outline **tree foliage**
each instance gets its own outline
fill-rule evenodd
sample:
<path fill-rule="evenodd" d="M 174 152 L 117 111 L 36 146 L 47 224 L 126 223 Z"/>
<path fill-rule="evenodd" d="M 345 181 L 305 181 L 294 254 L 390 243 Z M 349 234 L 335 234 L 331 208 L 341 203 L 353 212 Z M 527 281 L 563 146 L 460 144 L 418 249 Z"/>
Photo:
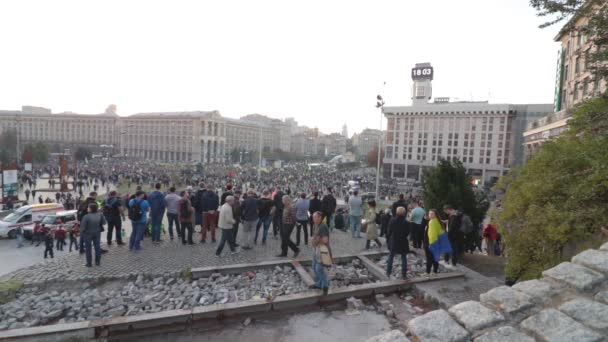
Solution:
<path fill-rule="evenodd" d="M 495 188 L 507 189 L 506 194 L 502 202 L 502 209 L 496 213 L 500 231 L 504 238 L 509 258 L 506 269 L 507 277 L 515 279 L 528 279 L 538 277 L 544 269 L 552 267 L 584 249 L 597 246 L 600 242 L 596 237 L 608 214 L 608 154 L 606 150 L 608 143 L 608 98 L 601 97 L 589 101 L 577 107 L 570 122 L 570 130 L 562 136 L 544 144 L 536 154 L 522 167 L 513 171 L 499 182 Z"/>
<path fill-rule="evenodd" d="M 80 146 L 82 147 L 78 147 L 75 152 L 75 156 L 76 160 L 81 161 L 82 161 L 86 159 L 90 160 L 92 156 L 92 152 L 89 148 Z"/>
<path fill-rule="evenodd" d="M 605 0 L 530 0 L 530 5 L 537 11 L 537 15 L 548 20 L 540 26 L 547 27 L 558 23 L 562 23 L 572 18 L 583 17 L 589 17 L 587 25 L 581 29 L 580 33 L 585 34 L 598 49 L 591 49 L 585 59 L 589 69 L 593 72 L 595 77 L 604 78 L 608 76 L 608 51 L 606 48 L 608 41 L 608 6 L 605 5 Z M 565 26 L 565 30 L 570 29 Z"/>
<path fill-rule="evenodd" d="M 457 160 L 451 162 L 441 158 L 436 166 L 425 170 L 422 183 L 423 187 L 425 207 L 428 209 L 436 209 L 441 210 L 444 205 L 449 204 L 455 208 L 469 215 L 474 223 L 478 224 L 482 222 L 489 207 L 489 203 L 483 191 L 476 191 L 471 183 L 470 177 L 466 174 L 466 170 L 461 162 Z"/>
<path fill-rule="evenodd" d="M 17 131 L 13 129 L 3 130 L 0 134 L 0 160 L 3 164 L 7 164 L 15 160 L 17 153 Z"/>
<path fill-rule="evenodd" d="M 367 165 L 371 167 L 377 167 L 378 159 L 378 147 L 376 146 L 367 154 L 366 159 Z M 385 154 L 384 150 L 382 150 L 380 156 L 380 164 L 383 165 L 383 159 L 384 161 Z"/>
<path fill-rule="evenodd" d="M 45 163 L 48 161 L 49 155 L 50 154 L 48 145 L 42 142 L 37 142 L 35 143 L 26 145 L 24 149 L 24 151 L 28 151 L 32 154 L 33 162 L 36 163 Z"/>

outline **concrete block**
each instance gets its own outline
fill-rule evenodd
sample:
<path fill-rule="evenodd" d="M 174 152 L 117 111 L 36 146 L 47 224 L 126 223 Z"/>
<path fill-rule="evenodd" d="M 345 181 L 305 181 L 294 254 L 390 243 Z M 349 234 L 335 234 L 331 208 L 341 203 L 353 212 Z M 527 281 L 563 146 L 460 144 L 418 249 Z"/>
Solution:
<path fill-rule="evenodd" d="M 42 326 L 28 328 L 0 331 L 0 340 L 15 341 L 41 341 L 58 342 L 73 339 L 77 341 L 81 340 L 86 341 L 93 340 L 95 337 L 95 328 L 91 326 L 90 321 L 83 321 L 85 322 L 80 322 Z"/>
<path fill-rule="evenodd" d="M 574 263 L 564 262 L 552 268 L 543 272 L 542 275 L 570 286 L 580 291 L 587 291 L 591 290 L 607 278 L 606 276 L 583 266 Z"/>
<path fill-rule="evenodd" d="M 569 342 L 573 341 L 582 342 L 595 342 L 604 341 L 603 336 L 596 332 L 577 322 L 563 313 L 552 308 L 541 311 L 537 314 L 526 319 L 520 325 L 523 329 L 533 334 L 541 340 L 545 341 L 560 342 Z"/>
<path fill-rule="evenodd" d="M 478 302 L 472 301 L 466 301 L 458 304 L 450 308 L 448 311 L 451 315 L 455 317 L 458 322 L 464 325 L 467 330 L 479 330 L 496 325 L 504 320 L 504 317 L 498 312 L 490 309 L 482 305 Z"/>
<path fill-rule="evenodd" d="M 533 279 L 535 280 L 531 280 L 522 282 L 516 284 L 512 287 L 513 289 L 524 293 L 530 296 L 531 300 L 535 303 L 539 304 L 546 303 L 550 301 L 552 296 L 555 295 L 556 291 L 550 284 L 541 280 Z"/>
<path fill-rule="evenodd" d="M 604 331 L 608 330 L 608 305 L 602 304 L 588 299 L 578 298 L 562 304 L 558 309 L 578 321 L 589 327 Z"/>
<path fill-rule="evenodd" d="M 608 251 L 601 251 L 590 249 L 582 252 L 572 258 L 572 262 L 587 267 L 596 271 L 604 273 L 608 273 Z"/>
<path fill-rule="evenodd" d="M 272 310 L 278 310 L 293 309 L 295 308 L 309 306 L 318 304 L 322 293 L 321 291 L 311 291 L 311 292 L 288 295 L 277 297 L 272 303 Z"/>
<path fill-rule="evenodd" d="M 222 317 L 227 317 L 245 314 L 264 312 L 269 312 L 272 308 L 272 303 L 266 300 L 249 300 L 247 301 L 231 303 L 224 304 L 223 312 L 222 313 Z"/>
<path fill-rule="evenodd" d="M 513 315 L 528 309 L 533 306 L 531 299 L 528 295 L 522 292 L 516 291 L 509 287 L 505 286 L 500 286 L 480 295 L 480 301 L 484 304 L 497 309 L 508 315 Z"/>
<path fill-rule="evenodd" d="M 413 336 L 415 336 L 414 340 L 419 341 L 433 341 L 456 342 L 464 342 L 470 340 L 470 333 L 452 319 L 448 313 L 444 310 L 436 310 L 408 321 L 408 327 Z"/>
<path fill-rule="evenodd" d="M 504 326 L 492 331 L 486 333 L 480 336 L 473 341 L 475 342 L 535 342 L 535 339 L 525 334 L 510 326 Z"/>

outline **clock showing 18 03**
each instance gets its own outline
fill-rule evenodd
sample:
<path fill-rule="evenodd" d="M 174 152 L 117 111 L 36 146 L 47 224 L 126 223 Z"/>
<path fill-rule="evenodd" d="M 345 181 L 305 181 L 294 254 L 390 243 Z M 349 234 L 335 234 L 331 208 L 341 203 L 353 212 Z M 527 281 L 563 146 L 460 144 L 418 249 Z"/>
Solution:
<path fill-rule="evenodd" d="M 422 79 L 433 79 L 433 67 L 415 67 L 417 68 L 412 68 L 412 78 L 413 80 Z"/>

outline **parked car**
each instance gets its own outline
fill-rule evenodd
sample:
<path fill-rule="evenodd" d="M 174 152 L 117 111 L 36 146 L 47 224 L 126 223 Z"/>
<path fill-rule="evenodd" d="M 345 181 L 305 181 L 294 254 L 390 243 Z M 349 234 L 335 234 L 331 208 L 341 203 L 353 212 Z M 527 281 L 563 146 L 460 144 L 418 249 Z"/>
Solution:
<path fill-rule="evenodd" d="M 56 213 L 64 210 L 63 205 L 56 203 L 51 203 L 47 204 L 39 204 L 29 205 L 21 207 L 0 220 L 0 237 L 16 238 L 16 228 L 32 225 L 33 223 L 40 222 L 45 215 L 51 213 Z"/>

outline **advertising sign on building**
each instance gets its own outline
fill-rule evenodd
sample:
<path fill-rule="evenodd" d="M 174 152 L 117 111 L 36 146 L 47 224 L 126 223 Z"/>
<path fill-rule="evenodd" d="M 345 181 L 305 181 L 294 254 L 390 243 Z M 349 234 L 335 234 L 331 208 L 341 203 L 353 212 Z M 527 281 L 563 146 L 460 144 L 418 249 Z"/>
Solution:
<path fill-rule="evenodd" d="M 27 172 L 31 172 L 32 170 L 32 163 L 25 163 L 24 166 L 24 170 Z"/>

